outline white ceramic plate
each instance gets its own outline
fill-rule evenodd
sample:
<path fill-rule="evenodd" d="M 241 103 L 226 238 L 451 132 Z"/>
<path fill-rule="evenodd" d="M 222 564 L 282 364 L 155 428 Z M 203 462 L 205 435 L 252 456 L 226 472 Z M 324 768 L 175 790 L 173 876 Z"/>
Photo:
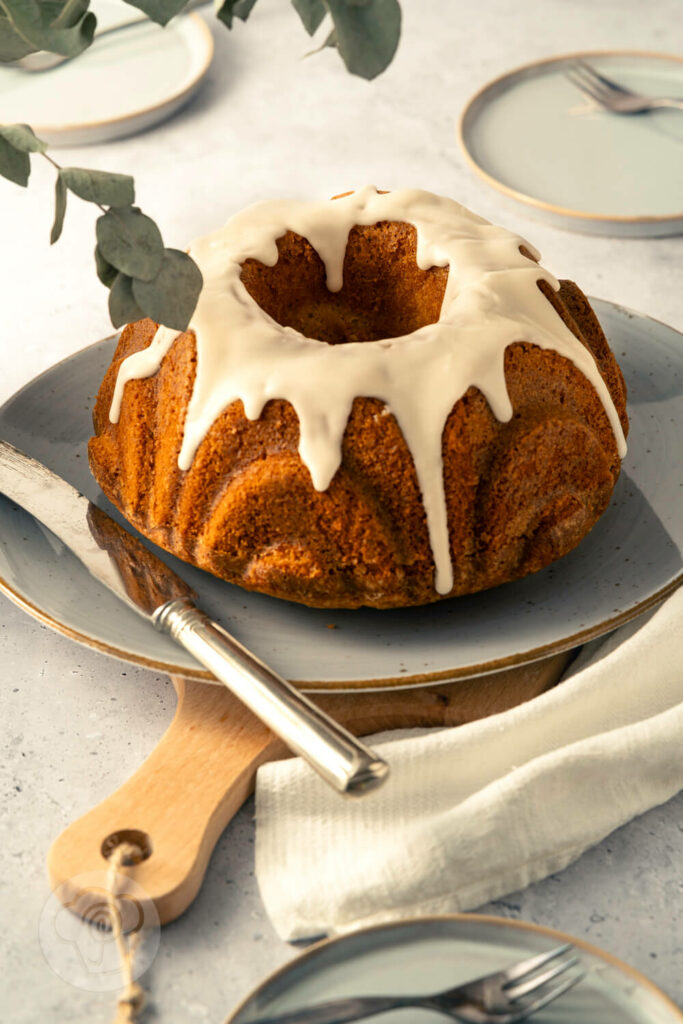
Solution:
<path fill-rule="evenodd" d="M 416 920 L 367 929 L 318 945 L 275 973 L 257 988 L 228 1019 L 227 1024 L 247 1024 L 261 1016 L 274 1015 L 343 996 L 430 993 L 440 991 L 567 942 L 573 942 L 589 975 L 563 997 L 533 1017 L 534 1024 L 681 1024 L 683 1013 L 645 977 L 597 948 L 553 930 L 499 918 L 471 915 L 460 915 Z M 433 1012 L 410 1009 L 381 1015 L 382 1024 L 432 1024 L 439 1019 Z"/>
<path fill-rule="evenodd" d="M 639 236 L 671 235 L 683 232 L 683 110 L 665 109 L 638 115 L 621 116 L 595 108 L 566 77 L 567 67 L 579 58 L 626 87 L 653 96 L 683 97 L 683 58 L 658 54 L 614 52 L 564 55 L 517 69 L 486 85 L 467 104 L 460 122 L 460 141 L 473 168 L 491 184 L 535 213 L 538 217 L 557 226 L 590 233 Z"/>
<path fill-rule="evenodd" d="M 413 685 L 477 675 L 532 661 L 606 632 L 646 610 L 675 588 L 681 577 L 683 534 L 681 423 L 683 419 L 683 336 L 668 326 L 596 299 L 594 305 L 628 382 L 631 425 L 629 449 L 610 508 L 576 550 L 538 574 L 491 590 L 415 609 L 338 611 L 313 609 L 242 590 L 160 553 L 199 592 L 201 605 L 266 662 L 307 689 L 339 689 Z M 0 496 L 0 587 L 27 611 L 72 638 L 129 661 L 194 678 L 208 678 L 206 673 L 187 653 L 106 592 L 49 532 L 7 500 Z M 41 460 L 118 518 L 89 475 L 86 450 L 94 398 L 113 351 L 111 338 L 81 351 L 35 379 L 0 409 L 0 436 Z"/>
<path fill-rule="evenodd" d="M 14 68 L 0 68 L 3 120 L 8 123 L 30 123 L 37 135 L 55 147 L 103 142 L 147 129 L 173 114 L 192 97 L 209 68 L 214 50 L 211 33 L 199 15 L 190 14 L 176 17 L 164 28 L 146 19 L 135 25 L 105 35 L 75 59 L 46 72 L 30 73 Z M 104 0 L 97 0 L 93 7 L 98 19 L 98 29 L 137 15 L 134 8 Z"/>

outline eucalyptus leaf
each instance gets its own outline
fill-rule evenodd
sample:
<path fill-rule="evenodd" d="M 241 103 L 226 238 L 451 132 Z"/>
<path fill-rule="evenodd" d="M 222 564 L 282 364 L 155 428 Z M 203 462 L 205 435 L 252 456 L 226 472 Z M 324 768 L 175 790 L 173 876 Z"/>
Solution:
<path fill-rule="evenodd" d="M 67 0 L 64 4 L 46 3 L 42 0 L 0 0 L 0 12 L 6 16 L 15 32 L 35 49 L 40 49 L 70 57 L 76 56 L 91 44 L 97 22 L 95 17 L 80 0 Z M 64 24 L 60 24 L 60 17 L 66 8 L 68 15 L 64 20 Z"/>
<path fill-rule="evenodd" d="M 320 25 L 326 14 L 327 10 L 322 0 L 292 0 L 292 3 L 304 26 L 309 35 L 314 35 Z"/>
<path fill-rule="evenodd" d="M 168 327 L 181 331 L 186 329 L 196 306 L 203 282 L 201 273 L 192 259 L 185 253 L 175 249 L 166 248 L 159 274 L 151 281 L 133 280 L 132 287 L 135 300 L 147 316 Z"/>
<path fill-rule="evenodd" d="M 152 280 L 160 270 L 164 254 L 164 248 L 162 238 L 158 228 L 153 220 L 145 215 L 137 207 L 114 207 L 97 219 L 96 230 L 97 243 L 102 256 L 115 268 L 125 274 L 145 281 Z"/>
<path fill-rule="evenodd" d="M 60 176 L 69 190 L 83 200 L 108 206 L 117 207 L 131 206 L 135 198 L 134 181 L 132 176 L 103 171 L 68 167 L 61 169 Z"/>
<path fill-rule="evenodd" d="M 44 20 L 54 28 L 72 27 L 77 24 L 89 8 L 89 0 L 42 0 L 41 5 L 45 13 Z M 55 10 L 50 13 L 52 6 Z"/>
<path fill-rule="evenodd" d="M 236 17 L 243 21 L 247 20 L 257 0 L 223 0 L 222 4 L 216 11 L 217 18 L 225 24 L 228 28 L 232 28 L 233 18 Z"/>
<path fill-rule="evenodd" d="M 145 315 L 137 304 L 133 293 L 131 277 L 119 272 L 112 283 L 109 298 L 109 311 L 112 324 L 117 327 L 142 319 Z"/>
<path fill-rule="evenodd" d="M 324 0 L 333 20 L 337 36 L 337 46 L 347 68 L 351 73 L 370 80 L 385 70 L 393 58 L 399 42 L 401 26 L 401 11 L 398 0 L 354 0 Z"/>
<path fill-rule="evenodd" d="M 30 159 L 27 153 L 15 149 L 4 137 L 0 136 L 0 175 L 17 184 L 26 188 L 30 173 Z"/>
<path fill-rule="evenodd" d="M 37 49 L 37 47 L 26 40 L 14 29 L 4 11 L 0 10 L 0 63 L 7 63 L 18 60 Z"/>
<path fill-rule="evenodd" d="M 50 244 L 54 244 L 61 236 L 66 209 L 67 199 L 67 189 L 60 172 L 56 178 L 55 189 L 55 215 L 50 237 Z"/>
<path fill-rule="evenodd" d="M 0 135 L 16 149 L 22 152 L 28 153 L 33 152 L 44 152 L 47 148 L 47 144 L 37 137 L 30 126 L 23 124 L 18 124 L 4 125 L 0 124 Z"/>
<path fill-rule="evenodd" d="M 98 278 L 108 289 L 112 284 L 117 275 L 118 271 L 112 265 L 107 262 L 100 252 L 96 245 L 94 252 L 97 274 Z"/>
<path fill-rule="evenodd" d="M 126 3 L 142 11 L 153 21 L 160 25 L 164 26 L 186 6 L 188 0 L 125 0 Z"/>

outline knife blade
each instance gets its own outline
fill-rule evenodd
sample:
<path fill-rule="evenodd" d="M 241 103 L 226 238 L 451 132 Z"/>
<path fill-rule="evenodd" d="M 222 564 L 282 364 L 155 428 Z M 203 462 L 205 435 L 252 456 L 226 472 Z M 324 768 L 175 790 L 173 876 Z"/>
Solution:
<path fill-rule="evenodd" d="M 211 672 L 294 751 L 302 756 L 336 791 L 358 796 L 379 786 L 388 775 L 388 764 L 258 658 L 196 605 L 196 594 L 189 585 L 139 540 L 50 469 L 7 442 L 0 440 L 0 490 L 50 529 L 69 548 L 96 579 L 159 630 L 171 636 Z"/>

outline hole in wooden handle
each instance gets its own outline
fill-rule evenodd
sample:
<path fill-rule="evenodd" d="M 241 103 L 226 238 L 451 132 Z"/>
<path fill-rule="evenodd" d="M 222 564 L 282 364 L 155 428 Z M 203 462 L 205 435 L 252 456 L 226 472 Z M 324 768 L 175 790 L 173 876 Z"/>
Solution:
<path fill-rule="evenodd" d="M 129 865 L 140 863 L 151 856 L 153 848 L 149 835 L 141 830 L 133 829 L 122 829 L 109 834 L 102 842 L 101 851 L 103 858 L 109 859 L 114 850 L 123 843 L 136 847 L 139 852 L 130 854 L 123 863 Z"/>

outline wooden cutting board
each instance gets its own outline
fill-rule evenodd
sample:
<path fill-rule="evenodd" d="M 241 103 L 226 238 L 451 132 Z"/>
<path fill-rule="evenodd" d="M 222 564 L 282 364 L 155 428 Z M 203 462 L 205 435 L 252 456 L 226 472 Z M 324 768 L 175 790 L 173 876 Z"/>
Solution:
<path fill-rule="evenodd" d="M 162 925 L 175 919 L 190 905 L 200 888 L 214 846 L 225 827 L 253 789 L 257 769 L 262 763 L 290 756 L 284 745 L 223 687 L 172 677 L 179 699 L 174 719 L 154 750 L 134 775 L 108 798 L 67 827 L 50 848 L 48 866 L 52 888 L 60 887 L 59 897 L 69 904 L 84 894 L 70 882 L 79 875 L 107 870 L 106 852 L 124 838 L 140 843 L 151 851 L 144 861 L 124 869 L 155 903 Z M 374 692 L 326 694 L 314 697 L 323 708 L 356 735 L 362 736 L 389 729 L 460 725 L 507 709 L 528 700 L 555 685 L 573 655 L 569 652 L 535 663 L 486 676 L 416 689 Z"/>

